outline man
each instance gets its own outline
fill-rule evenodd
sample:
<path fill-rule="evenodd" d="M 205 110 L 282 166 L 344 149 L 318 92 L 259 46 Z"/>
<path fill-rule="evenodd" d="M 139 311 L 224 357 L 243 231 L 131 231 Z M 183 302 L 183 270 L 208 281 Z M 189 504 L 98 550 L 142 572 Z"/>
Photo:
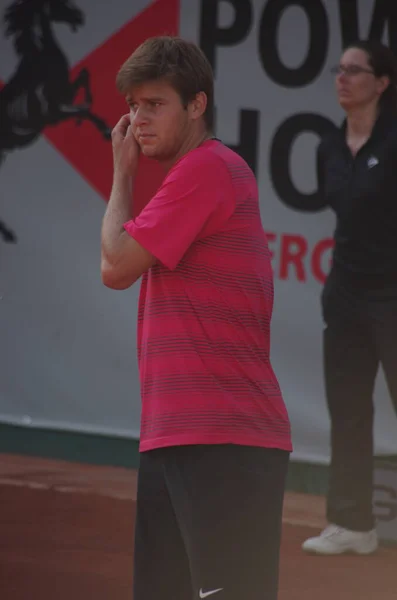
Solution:
<path fill-rule="evenodd" d="M 148 38 L 130 57 L 119 71 L 116 84 L 130 106 L 130 114 L 123 116 L 113 131 L 114 182 L 102 229 L 102 277 L 105 285 L 114 289 L 126 289 L 142 276 L 138 321 L 138 354 L 141 383 L 142 407 L 134 569 L 134 600 L 181 600 L 212 597 L 221 600 L 276 600 L 283 495 L 291 443 L 287 412 L 270 361 L 270 324 L 273 301 L 273 280 L 266 238 L 261 224 L 256 181 L 245 161 L 212 136 L 213 108 L 213 77 L 210 65 L 198 47 L 177 37 Z M 135 219 L 131 218 L 131 195 L 140 152 L 164 165 L 166 176 L 158 192 Z"/>

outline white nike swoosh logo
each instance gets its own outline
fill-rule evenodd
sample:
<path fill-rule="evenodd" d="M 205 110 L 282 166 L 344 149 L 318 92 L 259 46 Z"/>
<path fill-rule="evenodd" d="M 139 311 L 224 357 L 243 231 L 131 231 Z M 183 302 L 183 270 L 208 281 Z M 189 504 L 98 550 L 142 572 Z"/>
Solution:
<path fill-rule="evenodd" d="M 223 590 L 223 588 L 218 588 L 218 589 L 207 591 L 209 592 L 204 592 L 201 588 L 199 592 L 199 597 L 202 599 L 207 598 L 207 597 L 219 592 Z"/>

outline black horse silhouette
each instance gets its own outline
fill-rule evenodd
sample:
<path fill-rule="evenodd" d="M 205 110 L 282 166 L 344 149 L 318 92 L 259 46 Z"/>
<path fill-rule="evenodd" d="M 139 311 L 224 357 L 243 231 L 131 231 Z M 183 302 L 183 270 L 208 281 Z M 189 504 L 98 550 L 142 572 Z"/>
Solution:
<path fill-rule="evenodd" d="M 71 0 L 15 0 L 5 9 L 4 20 L 6 28 L 6 37 L 12 37 L 15 50 L 20 59 L 16 71 L 0 92 L 0 165 L 9 151 L 29 145 L 39 137 L 46 126 L 52 126 L 69 119 L 75 119 L 78 126 L 84 119 L 93 123 L 105 139 L 110 139 L 111 130 L 105 121 L 91 111 L 92 99 L 89 70 L 83 68 L 74 80 L 70 79 L 68 62 L 53 33 L 52 23 L 66 23 L 75 31 L 84 24 L 84 14 Z M 0 220 L 0 233 L 6 241 L 16 241 L 13 232 Z M 80 104 L 73 104 L 80 89 L 84 90 L 84 102 Z"/>

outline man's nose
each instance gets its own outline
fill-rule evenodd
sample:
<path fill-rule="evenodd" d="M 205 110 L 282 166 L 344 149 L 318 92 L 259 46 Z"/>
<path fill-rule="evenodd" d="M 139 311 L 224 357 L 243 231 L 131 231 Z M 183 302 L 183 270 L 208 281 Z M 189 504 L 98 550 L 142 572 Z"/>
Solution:
<path fill-rule="evenodd" d="M 138 127 L 142 125 L 143 124 L 147 123 L 148 119 L 148 113 L 144 106 L 139 106 L 131 115 L 131 120 L 134 124 L 134 125 Z"/>

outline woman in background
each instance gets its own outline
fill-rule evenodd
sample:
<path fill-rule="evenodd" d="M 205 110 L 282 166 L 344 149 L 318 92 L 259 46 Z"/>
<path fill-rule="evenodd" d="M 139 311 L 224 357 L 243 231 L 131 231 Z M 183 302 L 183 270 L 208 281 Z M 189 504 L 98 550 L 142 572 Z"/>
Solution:
<path fill-rule="evenodd" d="M 340 554 L 346 552 L 369 554 L 375 551 L 378 545 L 372 508 L 373 456 L 373 391 L 379 364 L 383 367 L 392 401 L 397 409 L 397 61 L 390 49 L 374 41 L 360 41 L 349 46 L 342 55 L 339 66 L 335 68 L 338 99 L 347 116 L 341 128 L 324 139 L 319 146 L 319 184 L 328 204 L 336 213 L 335 243 L 332 267 L 322 293 L 322 309 L 325 326 L 323 342 L 326 396 L 331 422 L 331 458 L 327 513 L 328 527 L 318 536 L 304 541 L 303 550 L 319 554 Z"/>

